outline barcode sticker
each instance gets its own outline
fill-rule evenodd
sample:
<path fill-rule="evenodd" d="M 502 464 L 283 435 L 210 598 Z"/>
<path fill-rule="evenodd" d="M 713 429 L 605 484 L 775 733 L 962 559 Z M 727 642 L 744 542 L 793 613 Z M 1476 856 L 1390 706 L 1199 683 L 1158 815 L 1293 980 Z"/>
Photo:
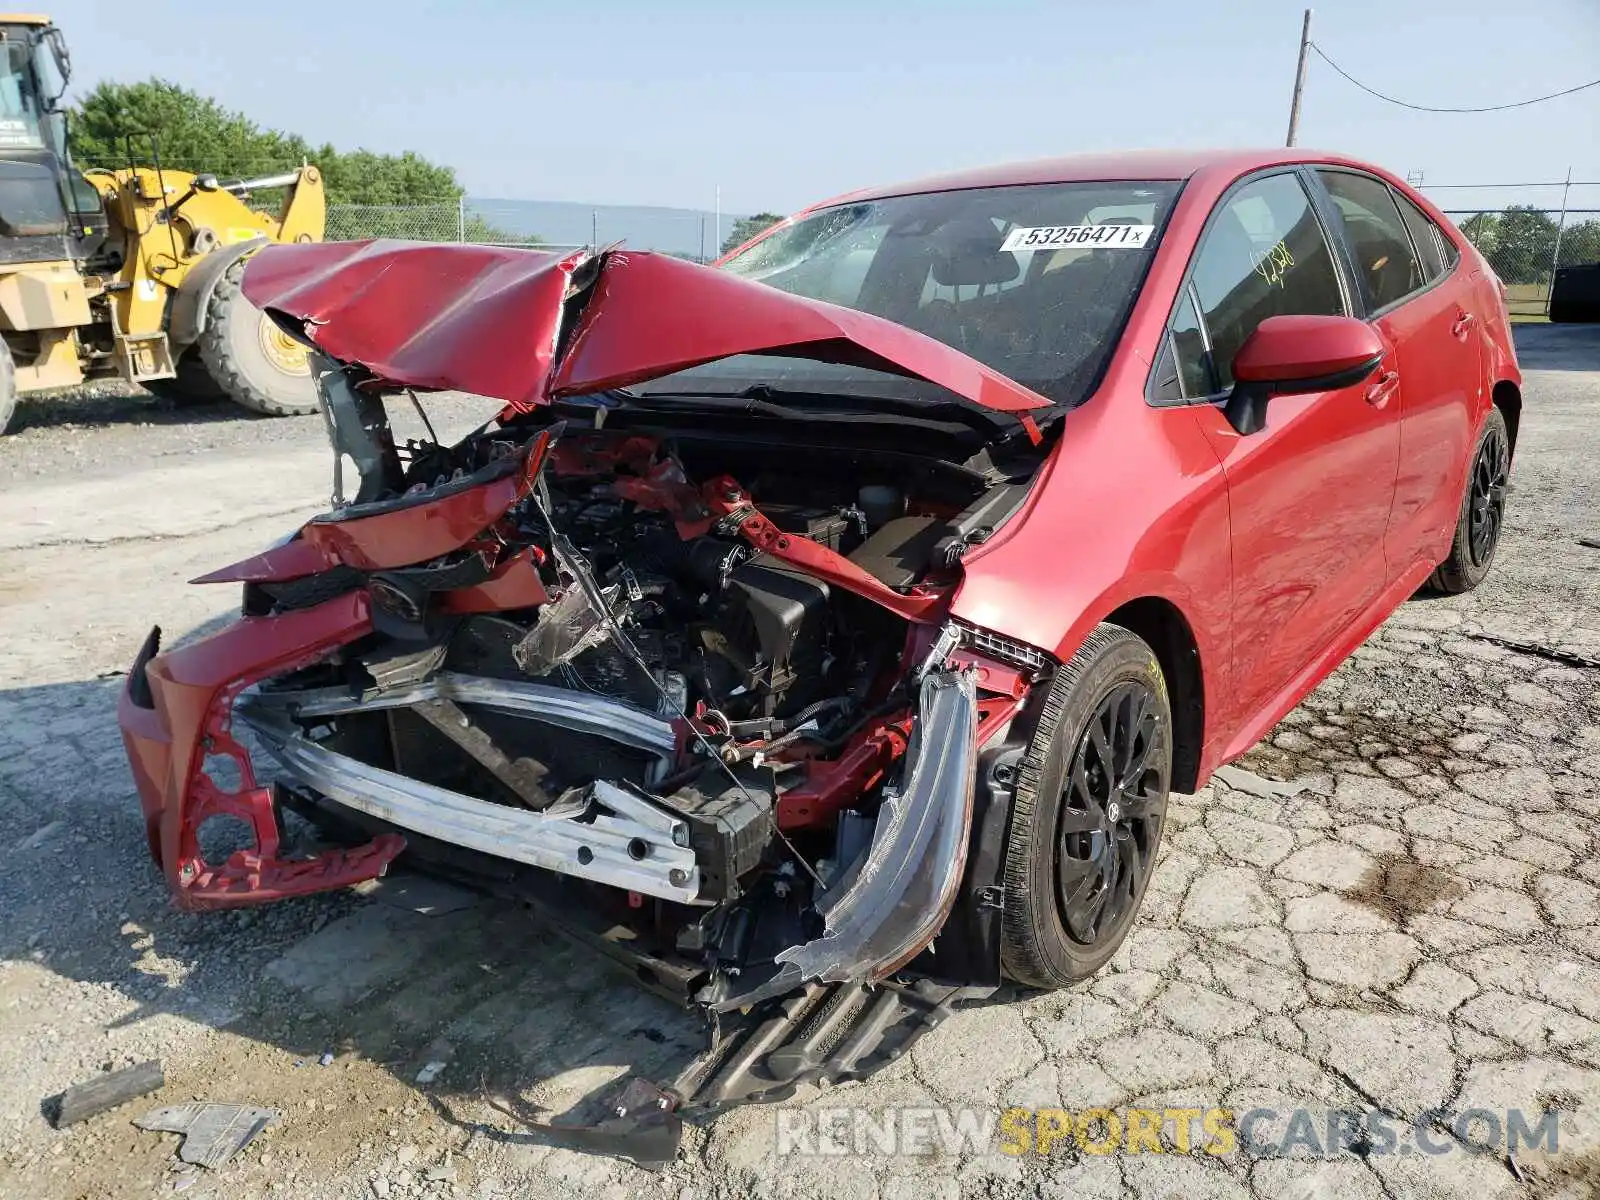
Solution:
<path fill-rule="evenodd" d="M 1144 248 L 1154 231 L 1154 225 L 1116 224 L 1033 227 L 1017 227 L 1009 232 L 1000 248 L 1004 251 L 1069 248 Z"/>

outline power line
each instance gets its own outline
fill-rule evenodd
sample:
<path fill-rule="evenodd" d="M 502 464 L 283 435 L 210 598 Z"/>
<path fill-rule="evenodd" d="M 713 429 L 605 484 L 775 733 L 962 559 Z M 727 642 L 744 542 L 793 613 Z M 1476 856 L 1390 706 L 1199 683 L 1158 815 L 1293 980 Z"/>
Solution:
<path fill-rule="evenodd" d="M 1310 48 L 1340 75 L 1360 89 L 1382 100 L 1411 110 L 1434 113 L 1481 113 L 1501 111 L 1525 107 L 1572 94 L 1600 85 L 1600 78 L 1564 90 L 1530 99 L 1507 104 L 1475 107 L 1441 107 L 1412 104 L 1385 94 L 1361 82 L 1344 69 L 1313 42 Z"/>

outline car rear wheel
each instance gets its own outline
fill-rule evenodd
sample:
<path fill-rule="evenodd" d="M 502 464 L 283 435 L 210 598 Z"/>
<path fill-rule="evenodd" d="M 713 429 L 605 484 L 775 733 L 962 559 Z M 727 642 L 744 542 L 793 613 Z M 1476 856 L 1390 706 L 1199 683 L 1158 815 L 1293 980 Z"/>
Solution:
<path fill-rule="evenodd" d="M 1110 959 L 1130 931 L 1152 872 L 1162 832 L 1171 777 L 1172 745 L 1170 702 L 1160 666 L 1149 646 L 1131 631 L 1101 623 L 1052 681 L 1018 771 L 1006 851 L 1002 960 L 1006 974 L 1016 982 L 1035 987 L 1058 988 L 1090 976 Z"/>
<path fill-rule="evenodd" d="M 1510 444 L 1504 417 L 1498 408 L 1492 409 L 1474 449 L 1464 496 L 1449 555 L 1428 580 L 1429 590 L 1445 594 L 1459 594 L 1475 588 L 1489 572 L 1503 527 L 1510 461 Z"/>
<path fill-rule="evenodd" d="M 207 325 L 200 338 L 199 350 L 208 375 L 237 403 L 252 411 L 271 416 L 301 415 L 317 412 L 317 398 L 306 349 L 282 332 L 260 309 L 245 297 L 240 286 L 248 258 L 233 264 L 219 281 L 209 303 Z"/>

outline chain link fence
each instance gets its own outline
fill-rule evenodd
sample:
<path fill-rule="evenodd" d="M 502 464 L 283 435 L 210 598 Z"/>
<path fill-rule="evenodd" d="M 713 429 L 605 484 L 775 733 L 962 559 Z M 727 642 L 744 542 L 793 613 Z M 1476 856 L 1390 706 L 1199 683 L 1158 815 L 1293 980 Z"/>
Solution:
<path fill-rule="evenodd" d="M 498 227 L 464 200 L 427 205 L 371 205 L 329 204 L 324 240 L 333 241 L 390 238 L 431 242 L 452 242 L 557 248 L 541 236 Z"/>
<path fill-rule="evenodd" d="M 465 197 L 418 205 L 328 205 L 325 239 L 329 241 L 380 238 L 535 247 L 557 250 L 624 242 L 632 248 L 659 250 L 703 263 L 717 257 L 719 242 L 737 218 L 733 215 L 646 206 L 594 205 Z M 1525 319 L 1546 316 L 1556 269 L 1600 261 L 1600 180 L 1521 184 L 1420 185 L 1480 251 L 1507 288 L 1510 312 Z M 252 195 L 251 206 L 275 212 L 281 192 Z"/>
<path fill-rule="evenodd" d="M 568 205 L 549 202 L 497 200 L 482 201 L 467 198 L 433 205 L 405 206 L 330 205 L 326 239 L 343 240 L 385 237 L 430 241 L 541 247 L 560 250 L 623 241 L 633 248 L 661 250 L 702 262 L 715 257 L 718 231 L 709 214 L 649 207 Z M 1563 199 L 1579 188 L 1594 188 L 1588 207 L 1544 206 L 1514 201 L 1499 205 L 1463 206 L 1458 200 L 1472 197 L 1472 189 L 1448 189 L 1435 196 L 1446 214 L 1486 258 L 1507 289 L 1509 311 L 1523 319 L 1546 316 L 1556 269 L 1600 261 L 1600 184 L 1551 185 L 1481 185 L 1494 197 L 1526 194 L 1531 188 L 1554 187 Z M 725 234 L 732 219 L 725 216 L 720 223 Z"/>
<path fill-rule="evenodd" d="M 1506 287 L 1510 312 L 1515 316 L 1536 319 L 1547 315 L 1556 270 L 1600 261 L 1600 182 L 1563 181 L 1552 183 L 1455 185 L 1421 185 L 1465 236 L 1477 247 Z"/>
<path fill-rule="evenodd" d="M 1499 210 L 1443 210 L 1478 249 L 1507 288 L 1509 310 L 1516 316 L 1537 317 L 1547 314 L 1556 269 L 1600 262 L 1600 209 L 1551 210 L 1514 206 Z"/>
<path fill-rule="evenodd" d="M 325 241 L 379 238 L 532 247 L 561 250 L 623 242 L 634 249 L 657 250 L 700 262 L 711 261 L 717 254 L 718 224 L 726 234 L 735 218 L 728 216 L 719 221 L 711 214 L 646 206 L 592 206 L 568 203 L 464 198 L 437 204 L 404 206 L 332 204 L 328 205 Z"/>

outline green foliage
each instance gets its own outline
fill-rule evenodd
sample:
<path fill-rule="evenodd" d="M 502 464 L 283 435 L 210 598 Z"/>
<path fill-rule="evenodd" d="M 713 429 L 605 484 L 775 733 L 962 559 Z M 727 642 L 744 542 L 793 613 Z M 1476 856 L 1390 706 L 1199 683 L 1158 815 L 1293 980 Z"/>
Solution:
<path fill-rule="evenodd" d="M 1497 272 L 1506 283 L 1541 283 L 1549 280 L 1559 224 L 1549 213 L 1527 206 L 1510 206 L 1500 214 L 1495 229 L 1495 251 L 1490 257 Z"/>
<path fill-rule="evenodd" d="M 726 254 L 774 224 L 784 219 L 781 215 L 768 212 L 763 212 L 736 220 L 721 246 L 720 253 Z"/>
<path fill-rule="evenodd" d="M 1566 226 L 1562 239 L 1559 265 L 1565 267 L 1600 262 L 1600 220 L 1591 219 Z"/>
<path fill-rule="evenodd" d="M 315 163 L 323 172 L 329 204 L 412 205 L 455 201 L 463 192 L 452 168 L 432 163 L 414 153 L 380 154 L 361 149 L 341 153 L 330 145 L 314 146 L 298 135 L 263 128 L 243 114 L 228 110 L 215 101 L 167 81 L 155 79 L 137 83 L 102 82 L 70 109 L 70 151 L 79 167 L 125 167 L 131 159 L 124 138 L 133 134 L 132 159 L 137 165 L 151 165 L 150 133 L 157 134 L 163 167 L 214 174 L 223 179 L 256 176 L 293 169 L 305 162 Z"/>
<path fill-rule="evenodd" d="M 1556 216 L 1546 210 L 1513 205 L 1498 213 L 1489 212 L 1476 214 L 1460 224 L 1461 231 L 1483 253 L 1498 276 L 1508 285 L 1546 285 L 1550 282 L 1560 224 Z M 1600 260 L 1600 221 L 1569 222 L 1560 234 L 1560 265 L 1565 266 Z"/>

